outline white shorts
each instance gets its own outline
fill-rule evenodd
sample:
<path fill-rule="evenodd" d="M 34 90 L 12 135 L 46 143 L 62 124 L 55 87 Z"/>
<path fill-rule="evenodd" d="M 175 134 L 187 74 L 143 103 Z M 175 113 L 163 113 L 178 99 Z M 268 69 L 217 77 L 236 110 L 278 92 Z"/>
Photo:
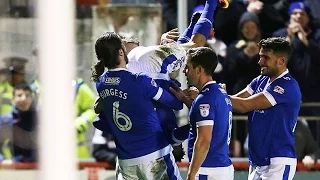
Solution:
<path fill-rule="evenodd" d="M 116 169 L 116 180 L 156 180 L 163 179 L 174 180 L 172 179 L 182 180 L 179 169 L 174 160 L 172 153 L 169 154 L 155 160 L 151 160 L 150 162 L 143 164 L 136 165 L 130 166 L 123 166 L 121 168 L 117 162 Z"/>
<path fill-rule="evenodd" d="M 234 178 L 234 169 L 233 165 L 231 165 L 227 167 L 217 167 L 215 168 L 201 167 L 196 175 L 195 179 L 198 180 L 233 180 Z"/>
<path fill-rule="evenodd" d="M 294 163 L 282 164 L 275 164 L 273 163 L 267 166 L 254 166 L 250 165 L 249 170 L 248 180 L 292 180 L 295 174 L 296 170 L 296 161 L 295 163 L 293 162 Z M 287 158 L 290 159 L 292 158 Z"/>

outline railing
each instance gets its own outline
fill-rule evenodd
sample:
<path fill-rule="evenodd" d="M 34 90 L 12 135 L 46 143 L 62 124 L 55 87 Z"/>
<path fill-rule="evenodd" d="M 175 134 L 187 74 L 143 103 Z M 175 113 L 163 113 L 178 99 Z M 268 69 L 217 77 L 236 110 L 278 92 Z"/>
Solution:
<path fill-rule="evenodd" d="M 27 170 L 27 169 L 31 170 L 39 168 L 37 163 L 14 163 L 12 164 L 0 164 L 0 169 L 22 169 Z M 113 170 L 116 168 L 115 167 L 107 163 L 103 162 L 80 162 L 78 163 L 78 167 L 79 169 L 92 168 L 101 168 L 106 169 Z M 248 170 L 249 166 L 249 164 L 247 160 L 247 158 L 232 158 L 233 165 L 236 171 L 244 171 Z M 297 171 L 306 171 L 308 170 L 300 161 L 297 165 Z M 181 168 L 188 168 L 188 162 L 178 162 L 177 165 Z M 320 162 L 318 161 L 311 170 L 314 171 L 320 171 Z"/>

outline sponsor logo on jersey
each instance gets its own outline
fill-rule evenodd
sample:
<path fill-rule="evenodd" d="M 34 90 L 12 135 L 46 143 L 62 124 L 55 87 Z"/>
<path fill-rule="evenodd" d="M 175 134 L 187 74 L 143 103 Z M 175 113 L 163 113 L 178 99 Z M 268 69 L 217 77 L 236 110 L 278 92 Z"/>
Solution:
<path fill-rule="evenodd" d="M 105 78 L 103 82 L 106 84 L 108 84 L 111 85 L 109 84 L 116 85 L 120 84 L 121 79 L 118 77 L 109 77 Z"/>
<path fill-rule="evenodd" d="M 284 88 L 283 88 L 279 86 L 275 86 L 273 91 L 279 93 L 280 94 L 284 94 L 285 91 Z"/>
<path fill-rule="evenodd" d="M 283 79 L 287 80 L 291 80 L 291 78 L 289 77 L 283 77 Z"/>
<path fill-rule="evenodd" d="M 225 100 L 226 104 L 232 106 L 231 100 L 229 98 L 225 98 Z"/>
<path fill-rule="evenodd" d="M 207 117 L 209 115 L 210 105 L 208 104 L 201 104 L 199 105 L 200 115 L 203 117 Z"/>

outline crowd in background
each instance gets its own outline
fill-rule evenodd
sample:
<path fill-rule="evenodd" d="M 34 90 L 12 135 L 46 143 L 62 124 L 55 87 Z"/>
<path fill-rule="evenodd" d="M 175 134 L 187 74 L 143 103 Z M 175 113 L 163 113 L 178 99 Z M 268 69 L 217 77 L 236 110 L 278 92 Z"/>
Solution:
<path fill-rule="evenodd" d="M 320 48 L 320 1 L 310 0 L 301 1 L 291 0 L 230 0 L 230 6 L 226 9 L 218 9 L 215 15 L 214 30 L 206 44 L 217 52 L 219 59 L 219 65 L 215 72 L 214 79 L 227 85 L 228 94 L 235 94 L 246 87 L 250 81 L 260 73 L 259 58 L 259 50 L 257 43 L 263 38 L 274 36 L 286 37 L 290 43 L 293 51 L 288 64 L 289 71 L 298 82 L 302 93 L 302 103 L 320 102 Z M 36 121 L 37 106 L 42 100 L 37 95 L 41 86 L 37 79 L 30 80 L 25 78 L 25 65 L 29 60 L 22 57 L 9 57 L 2 60 L 6 66 L 0 68 L 0 96 L 1 100 L 0 115 L 0 127 L 7 130 L 1 132 L 0 140 L 2 148 L 0 160 L 7 160 L 27 162 L 36 160 L 36 143 L 31 143 L 32 147 L 21 143 L 21 137 L 28 137 L 30 142 L 36 135 Z M 75 103 L 78 117 L 74 126 L 78 133 L 78 148 L 79 157 L 86 158 L 90 157 L 89 152 L 85 147 L 81 148 L 85 140 L 85 132 L 95 118 L 92 107 L 96 95 L 81 78 L 76 78 L 74 84 L 77 96 Z M 303 160 L 306 154 L 316 160 L 319 156 L 320 134 L 320 123 L 316 121 L 306 121 L 302 119 L 297 126 L 296 139 L 298 143 L 296 147 L 299 161 Z M 109 0 L 102 3 L 162 3 L 163 33 L 177 27 L 177 1 L 171 0 L 147 0 L 141 1 L 127 0 Z M 114 165 L 116 156 L 112 142 L 112 137 L 103 134 L 96 130 L 93 141 L 93 156 L 99 161 L 106 161 Z M 8 0 L 3 2 L 5 6 L 0 6 L 0 14 L 9 17 L 34 17 L 35 4 L 32 0 L 27 4 L 19 0 L 13 1 Z M 231 156 L 240 157 L 246 157 L 246 149 L 247 125 L 245 121 L 234 121 L 233 140 L 230 146 L 232 152 Z M 77 18 L 92 18 L 92 10 L 90 4 L 77 4 Z M 188 0 L 188 7 L 187 11 L 189 18 L 196 11 L 203 7 L 205 0 Z M 320 105 L 312 107 L 301 107 L 300 116 L 320 116 Z M 2 139 L 7 136 L 9 129 L 2 124 L 9 124 L 14 127 L 9 139 Z"/>

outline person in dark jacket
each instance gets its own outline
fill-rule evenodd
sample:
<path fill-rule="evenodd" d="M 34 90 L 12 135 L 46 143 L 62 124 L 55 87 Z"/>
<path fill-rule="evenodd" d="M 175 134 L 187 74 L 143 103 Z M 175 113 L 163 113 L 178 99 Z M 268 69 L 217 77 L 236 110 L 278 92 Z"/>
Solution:
<path fill-rule="evenodd" d="M 31 88 L 25 83 L 16 85 L 14 88 L 12 102 L 14 106 L 12 113 L 6 115 L 0 116 L 0 135 L 2 143 L 2 154 L 6 162 L 35 162 L 37 159 L 37 139 L 36 135 L 37 125 L 37 111 L 33 103 L 33 96 Z"/>
<path fill-rule="evenodd" d="M 293 77 L 298 81 L 301 90 L 303 103 L 316 102 L 320 102 L 320 70 L 320 63 L 319 59 L 320 55 L 320 29 L 314 27 L 312 23 L 313 17 L 310 10 L 309 6 L 302 1 L 293 1 L 289 7 L 290 21 L 287 27 L 279 30 L 273 33 L 273 36 L 277 36 L 286 37 L 290 43 L 292 50 L 292 54 L 289 60 L 288 64 L 288 68 Z M 320 116 L 320 107 L 308 107 L 306 108 L 302 106 L 300 112 L 300 116 Z M 313 134 L 316 139 L 319 139 L 318 142 L 320 145 L 320 141 L 319 124 L 315 121 L 307 121 Z"/>

